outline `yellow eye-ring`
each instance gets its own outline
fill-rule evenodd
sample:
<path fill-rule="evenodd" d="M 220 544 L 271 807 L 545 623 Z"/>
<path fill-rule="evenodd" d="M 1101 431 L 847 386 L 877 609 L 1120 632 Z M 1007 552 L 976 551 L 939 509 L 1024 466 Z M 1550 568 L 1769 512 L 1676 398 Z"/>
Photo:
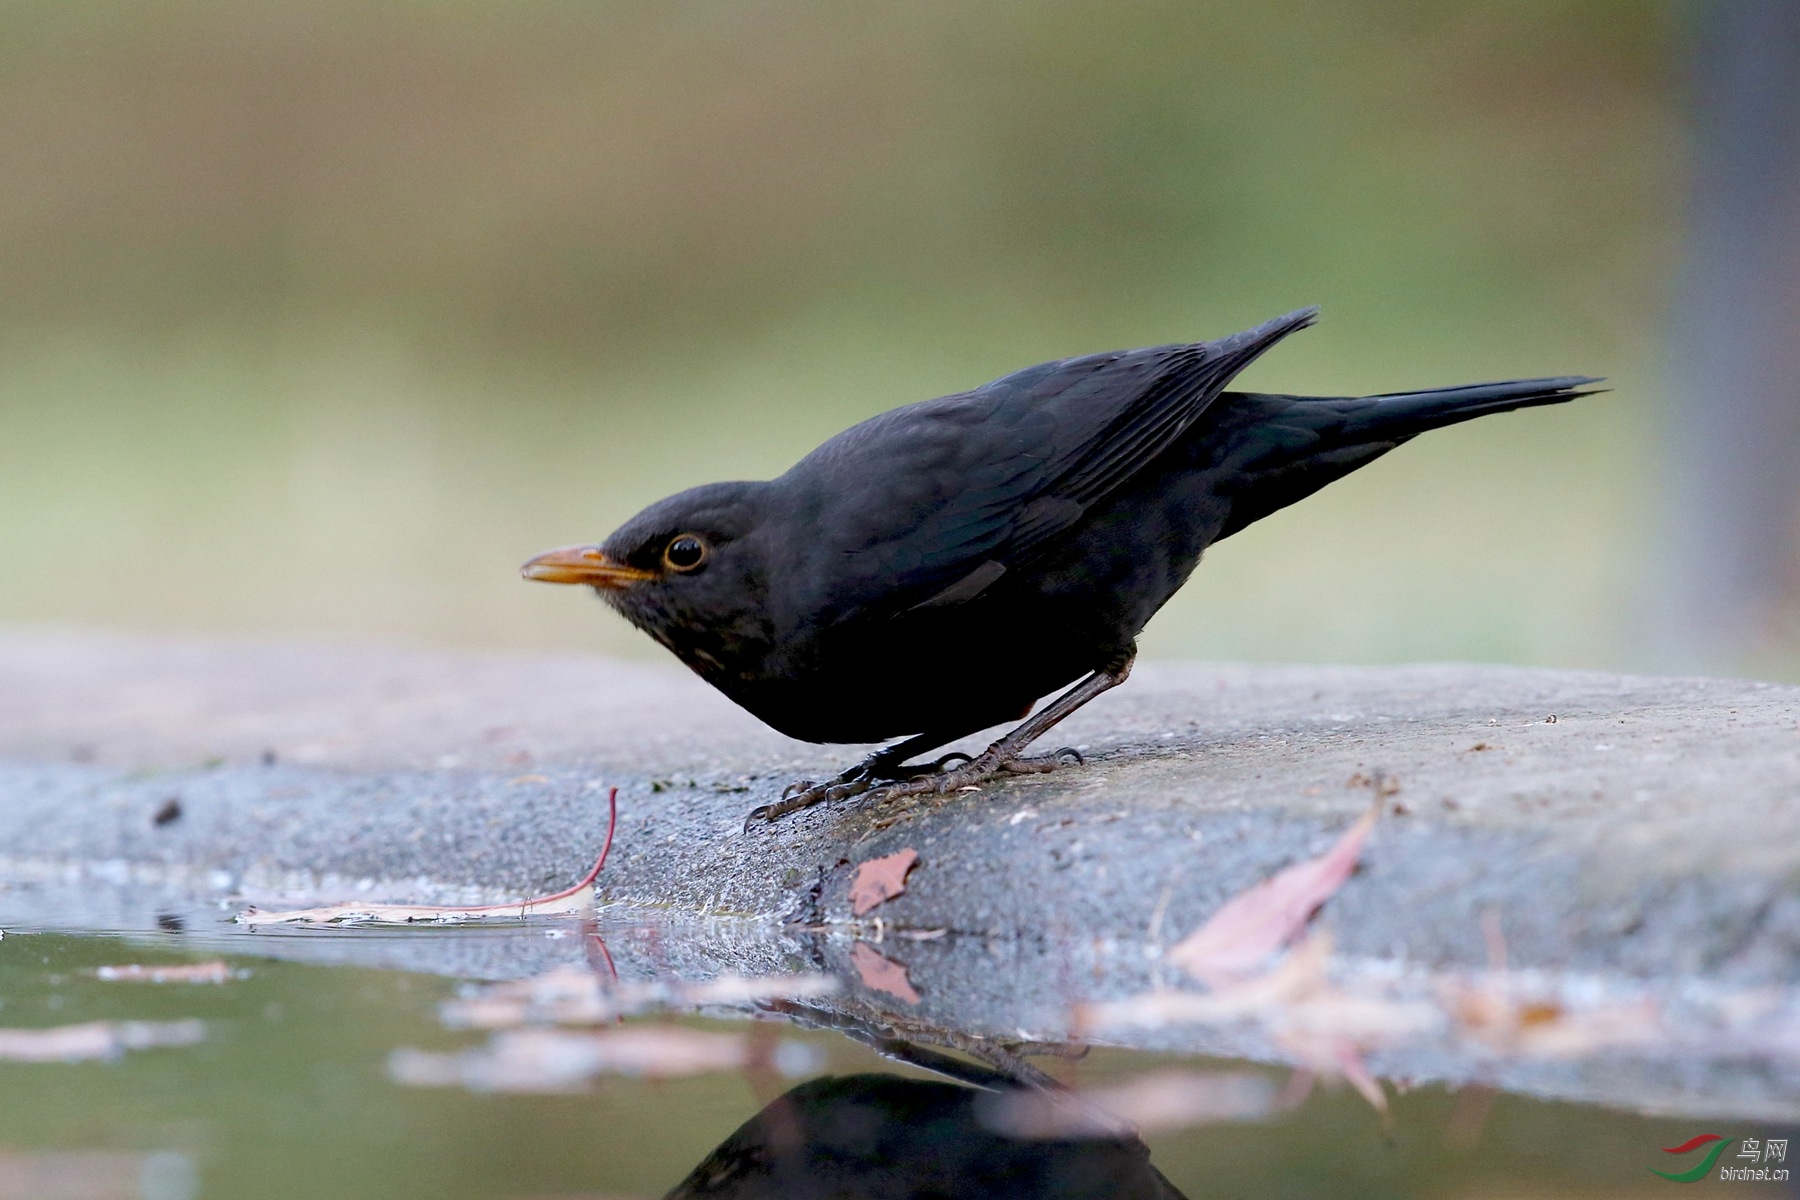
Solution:
<path fill-rule="evenodd" d="M 706 562 L 709 552 L 706 543 L 696 535 L 682 534 L 671 540 L 665 548 L 663 558 L 668 567 L 678 572 L 693 572 Z"/>

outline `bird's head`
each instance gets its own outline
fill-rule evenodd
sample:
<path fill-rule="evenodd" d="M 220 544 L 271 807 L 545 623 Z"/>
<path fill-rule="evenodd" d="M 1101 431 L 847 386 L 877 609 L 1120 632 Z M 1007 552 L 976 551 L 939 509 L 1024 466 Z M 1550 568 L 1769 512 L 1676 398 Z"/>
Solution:
<path fill-rule="evenodd" d="M 767 636 L 768 616 L 761 601 L 767 590 L 767 562 L 772 548 L 766 544 L 767 483 L 733 482 L 708 485 L 677 494 L 648 507 L 599 544 L 567 546 L 538 555 L 521 566 L 523 578 L 545 582 L 590 585 L 603 600 L 704 674 L 725 670 L 729 657 L 740 657 Z"/>

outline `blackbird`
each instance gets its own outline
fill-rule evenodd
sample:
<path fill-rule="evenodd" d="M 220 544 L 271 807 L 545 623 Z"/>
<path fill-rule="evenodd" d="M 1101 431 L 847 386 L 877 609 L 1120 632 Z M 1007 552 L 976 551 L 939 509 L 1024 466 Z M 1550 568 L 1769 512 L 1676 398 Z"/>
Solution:
<path fill-rule="evenodd" d="M 1316 320 L 1310 307 L 1220 340 L 1088 355 L 1029 367 L 970 391 L 889 410 L 832 437 L 774 481 L 709 483 L 652 504 L 599 544 L 554 549 L 523 564 L 526 579 L 592 586 L 603 599 L 727 696 L 784 734 L 814 743 L 895 741 L 829 782 L 802 781 L 749 815 L 772 820 L 808 805 L 881 788 L 882 797 L 959 790 L 1008 772 L 1051 770 L 1075 752 L 1025 758 L 1026 747 L 1071 712 L 1128 677 L 1139 630 L 1186 580 L 1207 548 L 1426 431 L 1492 413 L 1571 400 L 1596 378 L 1554 377 L 1362 397 L 1325 398 L 1224 391 L 1231 379 L 1276 342 Z M 907 760 L 981 729 L 1014 720 L 1023 722 L 982 752 L 911 766 Z M 1038 699 L 1074 684 L 1035 714 Z"/>

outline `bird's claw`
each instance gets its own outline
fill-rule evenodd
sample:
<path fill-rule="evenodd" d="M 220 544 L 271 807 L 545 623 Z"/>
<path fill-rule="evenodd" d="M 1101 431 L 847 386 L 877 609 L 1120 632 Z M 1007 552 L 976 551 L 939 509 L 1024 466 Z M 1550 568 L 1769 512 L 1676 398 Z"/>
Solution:
<path fill-rule="evenodd" d="M 880 799 L 929 791 L 940 795 L 982 785 L 1001 775 L 1048 773 L 1066 765 L 1085 764 L 1085 758 L 1074 747 L 1063 747 L 1050 754 L 1032 757 L 1005 754 L 992 748 L 978 756 L 952 755 L 965 760 L 961 765 L 919 777 L 907 784 L 881 789 Z"/>
<path fill-rule="evenodd" d="M 1072 747 L 1062 747 L 1050 754 L 1031 757 L 1021 757 L 1004 760 L 1000 764 L 1000 769 L 1010 773 L 1024 774 L 1052 772 L 1066 765 L 1084 765 L 1086 760 L 1079 750 Z"/>
<path fill-rule="evenodd" d="M 1004 774 L 1033 774 L 1051 772 L 1063 765 L 1085 763 L 1084 757 L 1073 747 L 1063 747 L 1051 754 L 1028 758 L 990 748 L 978 756 L 953 751 L 924 766 L 922 771 L 909 770 L 904 778 L 890 778 L 880 764 L 865 762 L 824 783 L 804 779 L 787 785 L 776 801 L 753 809 L 744 820 L 746 832 L 758 821 L 772 823 L 789 814 L 814 805 L 861 797 L 861 805 L 879 804 L 911 796 L 931 794 L 943 795 L 981 785 Z"/>
<path fill-rule="evenodd" d="M 776 801 L 752 809 L 746 816 L 744 829 L 747 833 L 756 821 L 763 821 L 771 824 L 790 813 L 821 803 L 829 803 L 863 794 L 872 786 L 868 770 L 858 767 L 828 782 L 800 780 L 786 786 Z"/>

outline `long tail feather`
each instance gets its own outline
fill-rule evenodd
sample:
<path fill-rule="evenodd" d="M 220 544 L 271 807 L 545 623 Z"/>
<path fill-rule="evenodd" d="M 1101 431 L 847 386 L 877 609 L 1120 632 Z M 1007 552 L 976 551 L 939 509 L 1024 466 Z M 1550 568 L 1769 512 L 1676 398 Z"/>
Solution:
<path fill-rule="evenodd" d="M 1566 402 L 1595 393 L 1593 389 L 1580 390 L 1603 381 L 1595 377 L 1568 376 L 1492 383 L 1365 397 L 1349 411 L 1344 431 L 1351 440 L 1408 436 L 1498 412 Z"/>

